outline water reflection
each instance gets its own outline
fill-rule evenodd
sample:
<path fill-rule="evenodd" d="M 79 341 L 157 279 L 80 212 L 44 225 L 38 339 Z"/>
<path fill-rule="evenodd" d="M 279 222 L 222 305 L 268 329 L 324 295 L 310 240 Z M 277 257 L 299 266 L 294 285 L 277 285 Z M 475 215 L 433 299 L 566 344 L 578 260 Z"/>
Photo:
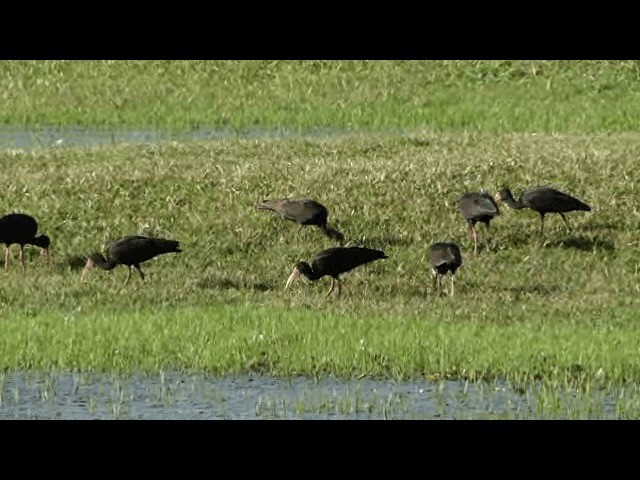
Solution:
<path fill-rule="evenodd" d="M 290 379 L 256 376 L 211 377 L 203 374 L 164 372 L 157 375 L 137 375 L 125 378 L 111 375 L 85 374 L 38 374 L 29 372 L 0 375 L 0 419 L 144 419 L 148 420 L 239 419 L 527 419 L 611 419 L 624 418 L 625 405 L 631 416 L 630 403 L 620 404 L 620 392 L 608 395 L 591 392 L 586 397 L 574 392 L 552 393 L 539 388 L 519 393 L 499 382 L 473 384 L 451 381 L 427 382 L 398 382 L 366 379 L 345 381 L 332 378 L 315 380 L 299 377 Z"/>

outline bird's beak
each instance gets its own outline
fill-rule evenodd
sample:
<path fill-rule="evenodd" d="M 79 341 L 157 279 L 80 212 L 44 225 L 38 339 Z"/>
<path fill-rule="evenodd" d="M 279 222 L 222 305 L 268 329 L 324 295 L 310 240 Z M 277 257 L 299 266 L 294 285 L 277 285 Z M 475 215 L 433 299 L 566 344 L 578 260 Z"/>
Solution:
<path fill-rule="evenodd" d="M 41 248 L 41 254 L 44 255 L 47 260 L 49 260 L 50 256 L 49 249 L 45 248 Z"/>
<path fill-rule="evenodd" d="M 85 276 L 90 269 L 94 266 L 94 261 L 90 258 L 89 258 L 82 272 L 80 281 L 82 282 L 83 281 Z"/>
<path fill-rule="evenodd" d="M 498 204 L 502 201 L 502 199 L 500 195 L 500 193 L 496 193 L 494 197 L 495 202 Z"/>
<path fill-rule="evenodd" d="M 300 278 L 301 273 L 298 269 L 297 267 L 294 267 L 292 272 L 286 283 L 285 287 L 285 291 L 293 281 L 299 278 Z"/>

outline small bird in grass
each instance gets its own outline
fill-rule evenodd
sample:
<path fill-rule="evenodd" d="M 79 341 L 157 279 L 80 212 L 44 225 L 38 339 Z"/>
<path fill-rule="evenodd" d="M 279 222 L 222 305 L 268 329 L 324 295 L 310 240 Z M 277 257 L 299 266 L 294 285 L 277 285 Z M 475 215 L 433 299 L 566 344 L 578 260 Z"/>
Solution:
<path fill-rule="evenodd" d="M 544 226 L 544 218 L 546 213 L 558 213 L 563 219 L 569 231 L 572 231 L 564 214 L 573 211 L 591 211 L 591 207 L 582 201 L 572 196 L 550 187 L 536 187 L 525 190 L 521 193 L 519 199 L 515 200 L 511 192 L 508 188 L 504 187 L 496 194 L 495 199 L 498 204 L 503 201 L 510 207 L 516 209 L 528 208 L 538 212 L 541 218 L 540 236 L 543 234 Z"/>
<path fill-rule="evenodd" d="M 46 235 L 42 235 L 36 236 L 38 228 L 37 222 L 32 216 L 21 213 L 11 213 L 0 217 L 0 243 L 5 243 L 5 269 L 8 267 L 10 254 L 10 246 L 17 243 L 20 247 L 19 258 L 23 268 L 26 269 L 23 255 L 23 249 L 26 244 L 31 244 L 40 247 L 46 258 L 49 258 L 50 238 Z"/>
<path fill-rule="evenodd" d="M 306 198 L 297 199 L 279 198 L 281 199 L 264 200 L 256 204 L 256 209 L 269 210 L 275 212 L 287 219 L 300 224 L 299 232 L 302 227 L 306 225 L 314 225 L 320 228 L 323 233 L 328 237 L 338 242 L 341 246 L 344 241 L 344 235 L 335 228 L 328 225 L 328 211 L 325 206 L 314 200 Z"/>
<path fill-rule="evenodd" d="M 430 252 L 430 259 L 434 280 L 433 284 L 434 290 L 437 285 L 437 291 L 441 293 L 441 281 L 443 276 L 450 272 L 451 284 L 450 296 L 454 294 L 454 275 L 456 271 L 462 264 L 462 258 L 460 250 L 457 244 L 446 242 L 437 242 L 431 245 Z"/>
<path fill-rule="evenodd" d="M 144 275 L 140 267 L 140 264 L 159 255 L 167 253 L 178 253 L 183 251 L 179 248 L 179 241 L 136 235 L 132 235 L 123 237 L 107 244 L 105 250 L 106 257 L 99 253 L 93 253 L 89 255 L 84 269 L 81 276 L 81 282 L 87 273 L 94 265 L 106 270 L 111 270 L 119 264 L 126 265 L 129 270 L 124 286 L 129 282 L 131 275 L 131 266 L 135 267 L 138 271 L 142 280 L 144 280 Z"/>
<path fill-rule="evenodd" d="M 462 215 L 467 222 L 467 233 L 472 238 L 474 255 L 477 255 L 477 232 L 475 227 L 476 223 L 481 222 L 485 224 L 488 229 L 491 221 L 495 217 L 500 214 L 498 205 L 492 196 L 484 192 L 473 192 L 462 195 L 459 199 L 459 209 Z"/>
<path fill-rule="evenodd" d="M 340 296 L 341 290 L 341 284 L 339 275 L 347 272 L 361 265 L 380 259 L 384 259 L 388 258 L 384 251 L 356 246 L 348 247 L 335 247 L 324 250 L 315 255 L 310 264 L 304 261 L 300 261 L 296 263 L 285 285 L 286 290 L 291 283 L 302 275 L 312 281 L 316 281 L 325 276 L 330 276 L 332 279 L 330 289 L 327 296 L 333 292 L 337 283 L 337 295 Z"/>

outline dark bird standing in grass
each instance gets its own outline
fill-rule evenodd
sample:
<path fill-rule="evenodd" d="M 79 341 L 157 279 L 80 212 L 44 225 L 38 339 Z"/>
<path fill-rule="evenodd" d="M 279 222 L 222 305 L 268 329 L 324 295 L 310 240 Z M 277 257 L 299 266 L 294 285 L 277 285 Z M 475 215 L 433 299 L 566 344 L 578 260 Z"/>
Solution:
<path fill-rule="evenodd" d="M 99 253 L 93 253 L 88 256 L 87 262 L 81 276 L 81 282 L 87 273 L 94 265 L 106 270 L 111 270 L 119 264 L 126 265 L 129 270 L 125 285 L 129 282 L 131 275 L 131 266 L 135 267 L 138 271 L 143 281 L 145 276 L 140 268 L 140 264 L 159 255 L 167 253 L 178 253 L 182 251 L 179 247 L 179 241 L 135 235 L 123 237 L 107 244 L 105 251 L 106 257 Z"/>
<path fill-rule="evenodd" d="M 459 199 L 459 209 L 462 215 L 467 222 L 467 233 L 473 240 L 473 247 L 474 255 L 477 255 L 477 232 L 475 226 L 476 223 L 481 222 L 485 224 L 488 229 L 490 225 L 490 221 L 499 214 L 499 210 L 498 205 L 492 196 L 484 192 L 473 192 L 462 195 Z"/>
<path fill-rule="evenodd" d="M 338 286 L 337 290 L 339 297 L 341 292 L 341 285 L 339 275 L 347 272 L 361 265 L 380 259 L 385 259 L 389 257 L 382 251 L 363 247 L 351 246 L 349 247 L 335 247 L 324 250 L 320 252 L 315 256 L 310 264 L 304 261 L 300 261 L 296 263 L 291 274 L 286 283 L 285 290 L 295 280 L 302 275 L 312 281 L 316 281 L 325 276 L 332 276 L 331 287 L 327 295 L 329 295 L 333 292 L 336 282 Z"/>
<path fill-rule="evenodd" d="M 462 259 L 460 249 L 456 243 L 438 242 L 433 244 L 430 249 L 430 261 L 434 277 L 434 289 L 437 285 L 437 291 L 441 292 L 441 281 L 443 276 L 450 272 L 451 282 L 450 296 L 454 294 L 454 275 L 456 271 L 462 264 Z"/>
<path fill-rule="evenodd" d="M 591 211 L 591 207 L 582 201 L 567 194 L 550 187 L 536 187 L 529 189 L 523 191 L 516 202 L 511 192 L 508 188 L 504 187 L 495 196 L 496 203 L 503 201 L 510 207 L 516 209 L 528 208 L 536 211 L 540 214 L 541 220 L 540 234 L 543 235 L 545 213 L 558 213 L 563 219 L 569 231 L 572 231 L 564 214 L 573 211 Z"/>
<path fill-rule="evenodd" d="M 327 222 L 328 216 L 327 208 L 315 200 L 309 199 L 284 199 L 264 200 L 256 204 L 256 208 L 275 212 L 287 219 L 300 224 L 300 229 L 306 225 L 314 225 L 319 227 L 326 236 L 338 242 L 342 245 L 344 238 L 343 234 L 334 228 L 329 226 Z"/>
<path fill-rule="evenodd" d="M 0 243 L 5 243 L 5 270 L 8 266 L 10 254 L 10 246 L 13 244 L 19 244 L 20 248 L 19 258 L 23 268 L 26 269 L 23 256 L 24 245 L 31 244 L 40 247 L 44 255 L 48 258 L 49 254 L 50 238 L 45 235 L 36 236 L 38 225 L 35 219 L 29 215 L 20 213 L 12 213 L 0 217 Z"/>

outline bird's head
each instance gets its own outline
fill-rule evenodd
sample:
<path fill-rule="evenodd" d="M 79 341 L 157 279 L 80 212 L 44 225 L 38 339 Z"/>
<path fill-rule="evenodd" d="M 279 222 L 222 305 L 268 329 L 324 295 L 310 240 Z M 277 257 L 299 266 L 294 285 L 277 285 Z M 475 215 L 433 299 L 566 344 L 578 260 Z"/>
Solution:
<path fill-rule="evenodd" d="M 311 274 L 312 270 L 309 264 L 303 261 L 298 261 L 294 266 L 291 274 L 286 282 L 285 289 L 287 289 L 292 282 L 298 279 L 303 275 L 307 277 Z"/>
<path fill-rule="evenodd" d="M 498 205 L 500 202 L 508 200 L 513 200 L 513 196 L 509 188 L 503 186 L 496 194 L 495 193 L 494 199 Z"/>
<path fill-rule="evenodd" d="M 47 257 L 48 259 L 49 255 L 49 248 L 51 244 L 51 242 L 50 238 L 46 235 L 41 235 L 33 239 L 33 244 L 41 248 L 41 253 Z"/>
<path fill-rule="evenodd" d="M 84 268 L 82 272 L 80 281 L 82 282 L 84 280 L 85 276 L 94 265 L 102 265 L 107 261 L 102 254 L 97 252 L 94 252 L 87 256 L 87 260 Z"/>

